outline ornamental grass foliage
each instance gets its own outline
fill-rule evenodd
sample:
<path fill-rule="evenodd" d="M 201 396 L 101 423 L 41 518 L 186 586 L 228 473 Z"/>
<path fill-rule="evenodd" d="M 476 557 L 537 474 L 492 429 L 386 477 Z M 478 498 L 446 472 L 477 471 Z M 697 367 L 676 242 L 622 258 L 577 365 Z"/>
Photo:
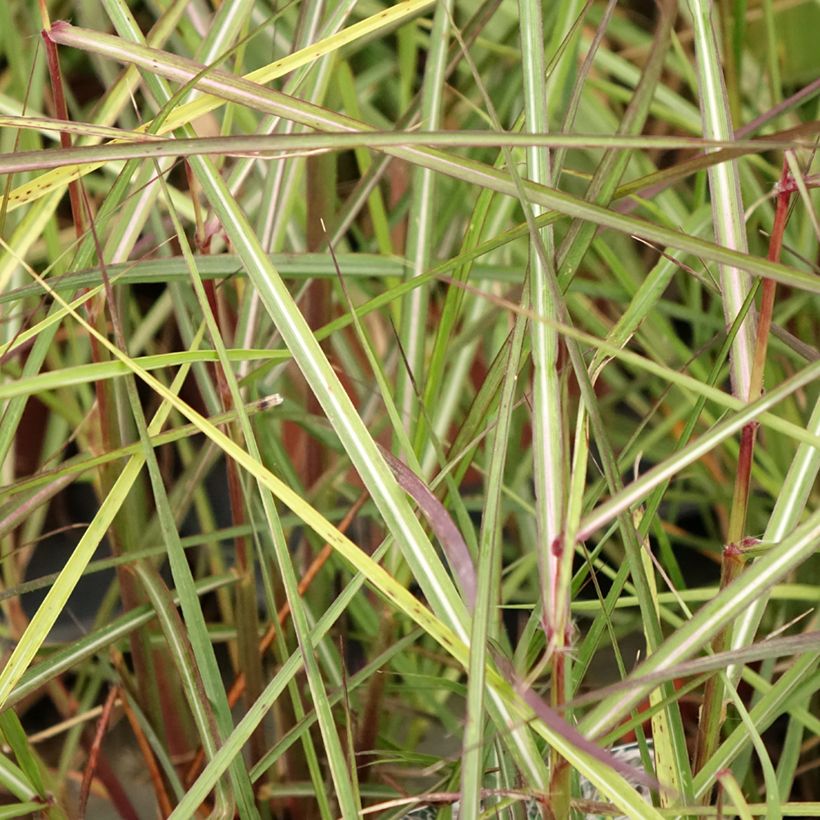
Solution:
<path fill-rule="evenodd" d="M 0 2 L 0 705 L 0 816 L 63 818 L 353 818 L 808 817 L 820 813 L 817 766 L 820 407 L 818 403 L 818 5 L 806 2 L 447 0 L 182 0 L 50 2 Z"/>

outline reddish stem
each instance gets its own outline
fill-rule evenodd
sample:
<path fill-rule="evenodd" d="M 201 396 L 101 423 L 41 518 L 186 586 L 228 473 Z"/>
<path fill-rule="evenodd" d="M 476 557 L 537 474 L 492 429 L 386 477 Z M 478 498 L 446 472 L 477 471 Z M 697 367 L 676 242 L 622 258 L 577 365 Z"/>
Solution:
<path fill-rule="evenodd" d="M 742 549 L 738 545 L 743 544 L 751 485 L 751 476 L 758 423 L 752 421 L 742 429 L 738 460 L 738 466 L 728 530 L 728 544 L 723 553 L 720 588 L 725 589 L 741 573 L 743 565 Z M 695 755 L 694 772 L 699 771 L 711 757 L 718 744 L 723 717 L 723 687 L 719 677 L 713 676 L 706 682 Z M 771 279 L 764 279 L 763 284 L 749 394 L 746 400 L 754 402 L 762 392 L 764 371 L 777 284 Z M 777 187 L 777 202 L 767 257 L 771 261 L 779 261 L 790 200 L 794 187 L 785 158 L 782 174 Z M 724 630 L 715 637 L 712 646 L 714 652 L 721 652 L 728 642 L 728 631 Z M 704 796 L 704 802 L 708 803 L 711 791 Z"/>
<path fill-rule="evenodd" d="M 119 691 L 119 686 L 114 686 L 110 690 L 101 714 L 90 750 L 80 789 L 78 814 L 81 818 L 85 816 L 91 785 L 96 771 L 103 740 L 109 725 L 113 710 Z"/>
<path fill-rule="evenodd" d="M 56 43 L 51 38 L 49 30 L 44 29 L 41 33 L 45 46 L 55 111 L 55 117 L 68 123 L 69 119 Z M 68 186 L 73 219 L 77 237 L 82 238 L 84 231 L 82 213 L 82 203 L 80 193 L 79 182 L 74 179 Z M 59 135 L 61 146 L 65 148 L 71 148 L 71 138 L 69 132 L 61 131 Z"/>

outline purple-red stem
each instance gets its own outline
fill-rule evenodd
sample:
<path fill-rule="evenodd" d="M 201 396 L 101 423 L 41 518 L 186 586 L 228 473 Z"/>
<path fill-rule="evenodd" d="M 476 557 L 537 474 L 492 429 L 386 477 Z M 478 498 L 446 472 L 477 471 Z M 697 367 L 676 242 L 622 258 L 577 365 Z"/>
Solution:
<path fill-rule="evenodd" d="M 738 577 L 744 565 L 743 547 L 758 422 L 751 422 L 742 429 L 739 451 L 738 464 L 728 531 L 727 545 L 723 552 L 720 588 L 724 589 Z M 723 720 L 723 688 L 721 678 L 716 675 L 708 679 L 705 687 L 695 754 L 694 771 L 698 772 L 712 756 L 718 744 Z M 754 401 L 762 393 L 764 372 L 776 290 L 776 281 L 764 278 L 754 353 L 754 357 L 748 401 Z M 778 190 L 775 214 L 767 257 L 771 261 L 779 261 L 791 197 L 794 189 L 785 158 Z M 728 640 L 728 629 L 715 636 L 712 646 L 714 652 L 724 651 Z M 709 802 L 710 792 L 704 795 L 704 802 Z"/>
<path fill-rule="evenodd" d="M 51 38 L 48 29 L 44 29 L 41 33 L 45 46 L 54 104 L 56 118 L 68 122 L 69 120 L 60 67 L 57 45 Z M 77 238 L 81 239 L 84 233 L 82 210 L 79 182 L 74 179 L 68 186 L 72 214 Z M 59 135 L 61 146 L 65 148 L 71 148 L 71 135 L 66 131 L 61 131 Z"/>
<path fill-rule="evenodd" d="M 86 768 L 84 772 L 80 790 L 78 815 L 85 818 L 86 809 L 92 782 L 98 762 L 103 740 L 108 728 L 119 691 L 119 686 L 113 686 L 110 690 L 102 710 L 95 735 L 90 749 Z"/>

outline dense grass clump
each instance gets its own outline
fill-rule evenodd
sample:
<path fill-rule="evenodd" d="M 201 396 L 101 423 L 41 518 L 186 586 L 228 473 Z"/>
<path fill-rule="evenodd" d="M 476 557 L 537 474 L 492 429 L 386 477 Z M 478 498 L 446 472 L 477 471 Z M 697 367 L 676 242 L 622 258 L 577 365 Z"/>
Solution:
<path fill-rule="evenodd" d="M 692 3 L 381 0 L 0 2 L 0 526 L 3 665 L 0 671 L 0 817 L 220 817 L 804 817 L 820 815 L 817 764 L 820 639 L 817 633 L 820 435 L 818 380 L 817 54 L 818 6 L 808 2 Z"/>

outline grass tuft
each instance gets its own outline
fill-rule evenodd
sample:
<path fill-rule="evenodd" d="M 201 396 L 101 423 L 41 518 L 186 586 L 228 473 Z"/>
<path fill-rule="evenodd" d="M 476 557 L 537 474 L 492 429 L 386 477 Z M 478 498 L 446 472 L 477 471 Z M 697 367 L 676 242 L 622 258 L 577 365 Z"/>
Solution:
<path fill-rule="evenodd" d="M 820 443 L 817 117 L 820 83 L 809 73 L 817 8 L 809 4 L 657 3 L 407 0 L 126 4 L 105 0 L 59 7 L 13 0 L 0 4 L 0 620 L 0 817 L 451 817 L 820 816 L 816 771 L 819 640 L 817 620 Z"/>

